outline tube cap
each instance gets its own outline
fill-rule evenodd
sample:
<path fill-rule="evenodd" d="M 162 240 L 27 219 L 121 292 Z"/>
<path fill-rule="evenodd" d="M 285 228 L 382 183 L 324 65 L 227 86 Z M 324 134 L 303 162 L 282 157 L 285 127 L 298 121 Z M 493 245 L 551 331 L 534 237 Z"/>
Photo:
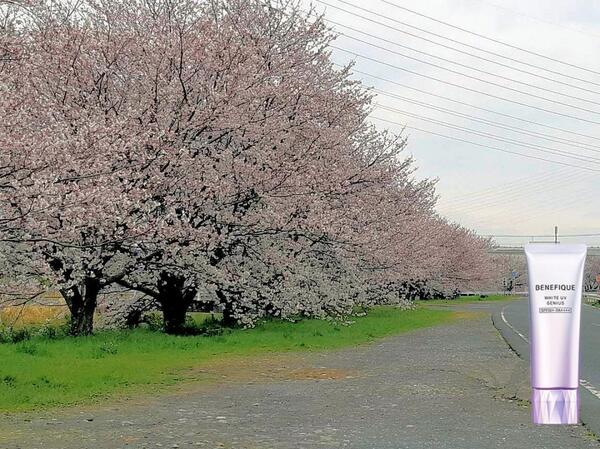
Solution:
<path fill-rule="evenodd" d="M 534 424 L 578 424 L 579 399 L 578 394 L 578 389 L 534 389 L 532 391 L 532 416 Z"/>

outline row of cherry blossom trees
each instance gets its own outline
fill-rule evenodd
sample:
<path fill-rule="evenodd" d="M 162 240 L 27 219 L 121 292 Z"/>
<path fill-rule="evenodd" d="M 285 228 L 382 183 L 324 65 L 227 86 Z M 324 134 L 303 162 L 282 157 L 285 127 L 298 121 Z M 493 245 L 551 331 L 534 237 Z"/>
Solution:
<path fill-rule="evenodd" d="M 251 325 L 263 316 L 343 316 L 359 305 L 406 301 L 407 286 L 418 280 L 451 290 L 484 281 L 490 274 L 489 242 L 435 214 L 435 181 L 415 179 L 413 159 L 401 155 L 407 140 L 376 129 L 368 121 L 373 95 L 332 63 L 327 45 L 336 37 L 322 22 L 289 0 L 27 0 L 0 4 L 3 16 L 0 32 L 0 218 L 5 278 L 45 279 L 60 291 L 72 314 L 71 333 L 90 334 L 99 293 L 108 286 L 119 285 L 146 293 L 161 305 L 167 332 L 180 332 L 188 308 L 201 290 L 223 308 L 225 321 Z"/>

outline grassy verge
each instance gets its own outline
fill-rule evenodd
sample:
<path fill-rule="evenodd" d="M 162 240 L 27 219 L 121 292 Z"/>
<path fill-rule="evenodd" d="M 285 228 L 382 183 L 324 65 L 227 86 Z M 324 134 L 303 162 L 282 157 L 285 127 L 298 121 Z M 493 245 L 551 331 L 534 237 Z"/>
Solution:
<path fill-rule="evenodd" d="M 429 304 L 433 305 L 448 304 L 461 304 L 483 302 L 503 301 L 512 300 L 520 298 L 519 296 L 511 295 L 486 295 L 484 296 L 472 295 L 470 296 L 461 296 L 455 299 L 443 300 L 430 300 L 420 301 L 421 304 Z"/>
<path fill-rule="evenodd" d="M 218 336 L 175 337 L 147 330 L 101 332 L 93 336 L 82 338 L 67 337 L 53 340 L 38 338 L 15 344 L 0 344 L 0 411 L 9 412 L 93 402 L 105 398 L 138 392 L 154 392 L 187 379 L 186 370 L 223 358 L 277 352 L 326 350 L 366 343 L 390 335 L 447 322 L 462 316 L 456 312 L 418 307 L 414 310 L 401 310 L 389 307 L 380 307 L 371 311 L 367 316 L 356 318 L 354 324 L 348 326 L 319 320 L 305 320 L 297 323 L 269 321 L 253 329 L 235 329 Z"/>

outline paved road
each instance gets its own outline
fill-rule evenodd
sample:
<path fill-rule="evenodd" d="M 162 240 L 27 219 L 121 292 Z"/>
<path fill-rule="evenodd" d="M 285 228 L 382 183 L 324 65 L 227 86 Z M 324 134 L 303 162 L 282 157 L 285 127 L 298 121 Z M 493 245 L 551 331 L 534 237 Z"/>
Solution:
<path fill-rule="evenodd" d="M 301 449 L 307 448 L 390 449 L 451 449 L 492 448 L 529 449 L 599 448 L 598 442 L 583 426 L 532 426 L 528 404 L 524 399 L 528 393 L 528 366 L 511 351 L 492 324 L 490 317 L 498 305 L 479 304 L 467 307 L 462 319 L 452 324 L 416 331 L 357 348 L 323 353 L 277 356 L 261 359 L 237 360 L 197 371 L 198 379 L 218 379 L 210 385 L 153 398 L 139 399 L 99 407 L 0 417 L 0 449 L 77 449 L 158 448 Z"/>
<path fill-rule="evenodd" d="M 600 309 L 584 304 L 581 313 L 581 351 L 580 372 L 582 388 L 582 402 L 581 418 L 595 433 L 600 434 Z M 528 303 L 526 299 L 522 299 L 503 306 L 494 316 L 494 323 L 498 326 L 509 343 L 525 360 L 529 360 L 529 314 Z"/>

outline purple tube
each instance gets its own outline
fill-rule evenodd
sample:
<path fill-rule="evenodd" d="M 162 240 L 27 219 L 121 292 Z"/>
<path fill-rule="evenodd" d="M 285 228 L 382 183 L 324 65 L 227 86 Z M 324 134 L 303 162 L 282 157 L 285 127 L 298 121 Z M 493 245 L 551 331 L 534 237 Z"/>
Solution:
<path fill-rule="evenodd" d="M 532 398 L 532 416 L 534 424 L 577 424 L 579 416 L 579 356 L 580 322 L 583 273 L 587 249 L 585 245 L 533 244 L 525 246 L 528 270 L 530 317 L 530 347 Z"/>

